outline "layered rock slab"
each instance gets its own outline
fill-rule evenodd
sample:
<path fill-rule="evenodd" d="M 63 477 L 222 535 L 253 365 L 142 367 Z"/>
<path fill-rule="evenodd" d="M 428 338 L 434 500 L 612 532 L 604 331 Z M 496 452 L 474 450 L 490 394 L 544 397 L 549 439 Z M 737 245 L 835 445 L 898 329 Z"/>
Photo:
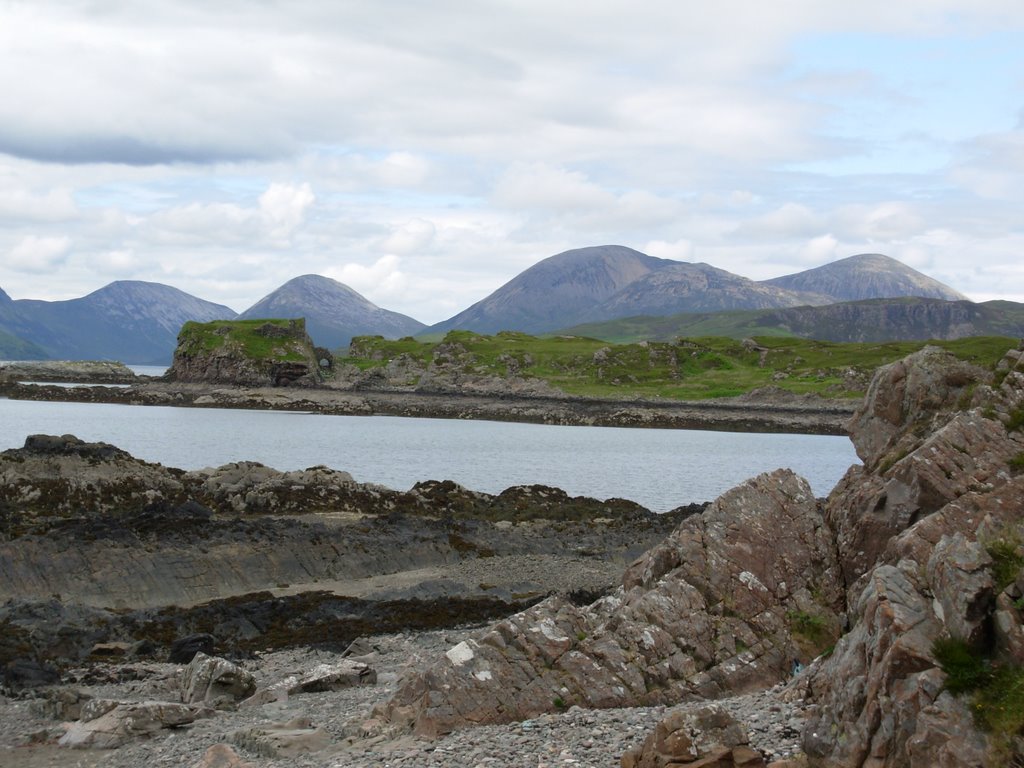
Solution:
<path fill-rule="evenodd" d="M 433 737 L 465 725 L 514 721 L 572 705 L 600 708 L 676 702 L 762 688 L 788 677 L 796 660 L 806 655 L 793 631 L 795 617 L 812 617 L 827 631 L 837 627 L 838 573 L 831 537 L 807 482 L 786 469 L 756 477 L 721 496 L 703 514 L 686 519 L 666 540 L 628 568 L 621 589 L 583 608 L 556 597 L 494 625 L 490 630 L 449 650 L 443 659 L 404 682 L 391 701 L 377 711 L 379 718 Z"/>

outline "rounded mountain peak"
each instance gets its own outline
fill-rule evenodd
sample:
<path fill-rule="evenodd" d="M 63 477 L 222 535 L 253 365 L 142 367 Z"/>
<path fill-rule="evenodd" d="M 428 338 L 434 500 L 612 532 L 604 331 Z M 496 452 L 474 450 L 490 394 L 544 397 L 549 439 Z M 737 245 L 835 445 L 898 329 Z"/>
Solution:
<path fill-rule="evenodd" d="M 842 259 L 802 272 L 764 281 L 764 283 L 794 290 L 820 294 L 839 302 L 881 298 L 916 297 L 940 299 L 954 301 L 968 299 L 963 294 L 887 255 L 875 253 L 862 253 Z"/>

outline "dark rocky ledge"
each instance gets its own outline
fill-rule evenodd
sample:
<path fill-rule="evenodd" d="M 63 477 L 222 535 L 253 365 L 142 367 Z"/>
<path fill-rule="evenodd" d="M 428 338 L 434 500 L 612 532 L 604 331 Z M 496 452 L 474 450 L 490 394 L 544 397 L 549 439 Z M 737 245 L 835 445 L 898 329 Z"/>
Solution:
<path fill-rule="evenodd" d="M 252 387 L 150 381 L 123 388 L 95 386 L 70 388 L 42 385 L 0 382 L 0 396 L 25 400 L 83 402 L 286 410 L 343 415 L 389 415 L 413 417 L 472 419 L 550 424 L 843 435 L 846 423 L 860 401 L 837 401 L 781 395 L 772 392 L 705 401 L 663 401 L 632 399 L 615 400 L 546 394 L 461 394 L 450 392 L 414 392 L 341 390 L 327 387 L 306 388 Z"/>

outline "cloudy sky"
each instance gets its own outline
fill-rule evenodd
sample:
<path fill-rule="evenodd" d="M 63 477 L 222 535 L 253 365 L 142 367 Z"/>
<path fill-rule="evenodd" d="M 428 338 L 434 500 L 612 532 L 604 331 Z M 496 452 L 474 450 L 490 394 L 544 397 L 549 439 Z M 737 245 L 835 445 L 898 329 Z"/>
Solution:
<path fill-rule="evenodd" d="M 0 287 L 14 298 L 64 299 L 83 295 L 117 279 L 157 280 L 241 311 L 293 276 L 315 272 L 343 281 L 380 305 L 435 323 L 478 300 L 533 263 L 568 248 L 617 242 L 656 256 L 706 262 L 758 280 L 789 273 L 864 251 L 884 252 L 978 299 L 1024 300 L 1024 8 L 1020 0 L 718 0 L 715 4 L 685 0 L 175 0 L 0 0 Z"/>

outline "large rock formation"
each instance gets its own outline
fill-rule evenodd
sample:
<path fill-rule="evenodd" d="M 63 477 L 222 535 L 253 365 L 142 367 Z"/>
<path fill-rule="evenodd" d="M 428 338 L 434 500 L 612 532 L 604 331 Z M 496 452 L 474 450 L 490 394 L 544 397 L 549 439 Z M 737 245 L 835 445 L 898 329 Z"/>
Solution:
<path fill-rule="evenodd" d="M 268 386 L 313 385 L 321 381 L 320 360 L 329 358 L 326 350 L 317 351 L 306 331 L 305 321 L 301 318 L 289 320 L 249 320 L 217 321 L 206 323 L 188 322 L 181 327 L 172 365 L 165 376 L 174 382 L 217 383 L 250 386 Z"/>
<path fill-rule="evenodd" d="M 476 639 L 456 646 L 433 666 L 407 680 L 379 715 L 392 723 L 409 724 L 418 734 L 434 736 L 464 725 L 510 721 L 571 705 L 605 707 L 676 702 L 765 687 L 788 677 L 796 660 L 808 658 L 809 650 L 837 630 L 838 572 L 829 533 L 807 482 L 787 470 L 758 477 L 724 494 L 701 515 L 686 519 L 670 537 L 628 568 L 620 590 L 584 608 L 555 597 L 499 623 Z"/>

